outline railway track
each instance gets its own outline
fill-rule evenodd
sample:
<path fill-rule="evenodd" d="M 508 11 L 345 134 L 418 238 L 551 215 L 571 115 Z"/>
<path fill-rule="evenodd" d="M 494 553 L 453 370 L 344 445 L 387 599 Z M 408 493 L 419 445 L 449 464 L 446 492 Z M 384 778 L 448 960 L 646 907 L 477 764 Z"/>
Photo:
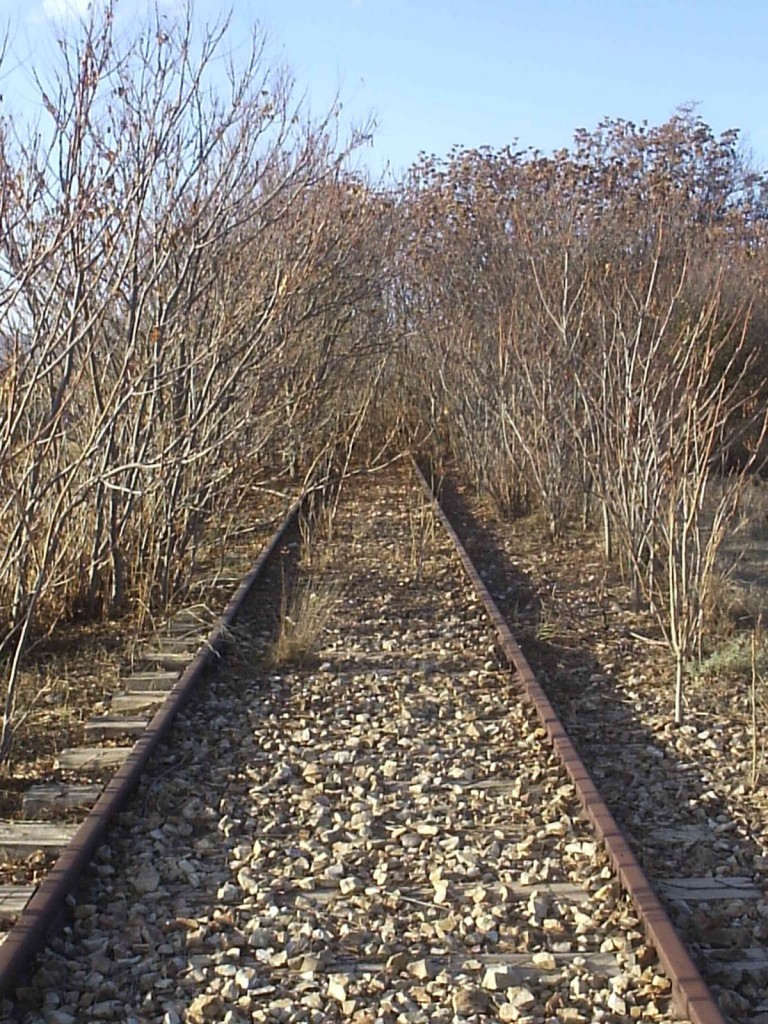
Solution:
<path fill-rule="evenodd" d="M 73 878 L 42 885 L 35 904 L 0 949 L 8 1017 L 29 1024 L 105 1020 L 146 1022 L 379 1020 L 405 1022 L 469 1020 L 582 1022 L 685 1019 L 710 1024 L 723 1020 L 693 966 L 552 713 L 502 620 L 494 623 L 466 575 L 424 494 L 402 474 L 361 480 L 340 507 L 332 541 L 315 549 L 304 572 L 323 611 L 323 644 L 313 661 L 274 664 L 270 603 L 280 585 L 280 566 L 273 564 L 232 625 L 208 639 L 207 651 L 228 641 L 229 655 L 203 692 L 181 710 L 173 733 L 162 744 L 156 718 L 108 790 L 123 796 L 138 777 L 138 788 L 96 854 L 64 930 L 55 933 L 30 969 L 12 952 L 23 941 L 25 955 L 55 914 L 55 903 Z M 202 651 L 175 686 L 186 697 L 208 657 Z M 80 837 L 78 867 L 92 855 Z M 500 646 L 517 670 L 512 674 L 497 656 Z"/>
<path fill-rule="evenodd" d="M 642 636 L 652 631 L 652 622 L 640 619 L 622 599 L 621 588 L 600 586 L 601 560 L 587 545 L 575 555 L 564 543 L 560 551 L 536 543 L 530 525 L 502 522 L 464 490 L 447 482 L 442 490 L 451 518 L 500 610 L 512 625 L 568 733 L 701 970 L 727 1020 L 757 1024 L 768 1023 L 768 856 L 768 826 L 764 788 L 750 785 L 750 739 L 744 727 L 743 697 L 736 682 L 698 684 L 692 679 L 687 722 L 681 729 L 670 724 L 670 684 L 657 648 L 648 646 Z"/>

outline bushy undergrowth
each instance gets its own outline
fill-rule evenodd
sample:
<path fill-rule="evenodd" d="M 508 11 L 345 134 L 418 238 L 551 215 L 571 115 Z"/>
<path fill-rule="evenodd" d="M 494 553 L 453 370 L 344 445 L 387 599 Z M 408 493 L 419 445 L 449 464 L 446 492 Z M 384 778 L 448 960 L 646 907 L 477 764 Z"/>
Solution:
<path fill-rule="evenodd" d="M 318 480 L 333 472 L 349 448 L 381 362 L 382 296 L 387 287 L 388 214 L 386 205 L 351 171 L 348 156 L 364 137 L 337 138 L 335 109 L 322 118 L 311 118 L 286 72 L 266 60 L 261 33 L 234 48 L 226 20 L 199 36 L 189 7 L 175 22 L 158 11 L 132 32 L 118 23 L 119 4 L 92 5 L 90 19 L 61 38 L 56 66 L 32 70 L 30 86 L 39 90 L 41 126 L 5 105 L 0 137 L 0 658 L 6 681 L 0 759 L 7 755 L 14 726 L 19 668 L 32 639 L 64 618 L 161 611 L 183 586 L 201 537 L 210 524 L 234 523 L 242 500 L 265 475 L 281 471 Z"/>
<path fill-rule="evenodd" d="M 683 110 L 660 128 L 607 119 L 594 132 L 578 131 L 573 148 L 548 156 L 532 151 L 455 150 L 445 159 L 425 158 L 412 170 L 403 199 L 406 217 L 400 316 L 410 329 L 400 378 L 408 406 L 428 416 L 416 424 L 438 460 L 449 452 L 461 472 L 512 516 L 539 508 L 552 544 L 575 521 L 602 532 L 606 558 L 619 563 L 632 588 L 636 606 L 652 609 L 674 654 L 677 670 L 675 717 L 681 718 L 684 672 L 701 642 L 719 548 L 730 528 L 746 479 L 762 465 L 766 450 L 765 244 L 764 181 L 743 162 L 735 131 L 716 137 L 692 110 Z"/>
<path fill-rule="evenodd" d="M 694 674 L 701 679 L 736 680 L 746 682 L 750 679 L 752 667 L 752 635 L 745 633 L 739 633 L 723 641 L 695 667 Z M 765 676 L 768 670 L 768 650 L 763 642 L 756 651 L 756 670 L 760 676 Z"/>
<path fill-rule="evenodd" d="M 680 717 L 684 670 L 702 641 L 720 549 L 749 475 L 761 466 L 766 452 L 766 182 L 744 162 L 735 131 L 716 137 L 691 109 L 657 128 L 609 119 L 559 153 L 455 149 L 444 159 L 422 158 L 396 187 L 378 188 L 351 169 L 350 155 L 367 134 L 338 139 L 336 110 L 312 119 L 286 72 L 269 63 L 257 31 L 247 58 L 232 62 L 226 21 L 199 37 L 189 10 L 174 23 L 158 15 L 132 34 L 117 30 L 115 4 L 60 41 L 58 66 L 35 72 L 43 129 L 6 106 L 0 132 L 0 652 L 6 684 L 0 758 L 7 756 L 16 714 L 16 680 L 30 641 L 63 618 L 163 609 L 183 585 L 203 533 L 214 522 L 235 522 L 242 497 L 263 474 L 278 470 L 313 483 L 340 479 L 356 459 L 379 466 L 409 448 L 453 465 L 509 516 L 538 510 L 552 544 L 571 523 L 602 531 L 606 558 L 620 563 L 638 604 L 654 611 L 677 661 L 676 716 Z"/>

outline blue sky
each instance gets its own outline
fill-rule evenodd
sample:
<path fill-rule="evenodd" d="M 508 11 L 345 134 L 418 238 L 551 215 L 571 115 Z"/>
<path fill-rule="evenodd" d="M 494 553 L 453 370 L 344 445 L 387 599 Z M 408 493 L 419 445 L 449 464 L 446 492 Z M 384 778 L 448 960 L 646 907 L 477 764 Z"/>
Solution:
<path fill-rule="evenodd" d="M 699 113 L 717 132 L 738 126 L 760 165 L 768 164 L 768 4 L 738 0 L 613 0 L 476 0 L 472 3 L 447 0 L 236 0 L 230 5 L 213 0 L 196 0 L 196 17 L 201 23 L 233 7 L 233 40 L 244 39 L 254 18 L 268 31 L 270 53 L 293 68 L 299 85 L 319 112 L 339 93 L 348 119 L 361 120 L 373 113 L 378 123 L 374 144 L 359 157 L 377 174 L 388 166 L 398 173 L 415 159 L 420 150 L 444 154 L 455 143 L 468 146 L 518 144 L 547 151 L 568 145 L 576 127 L 592 128 L 604 115 L 661 123 L 681 104 L 697 101 Z M 17 67 L 46 54 L 54 24 L 85 10 L 88 0 L 0 0 L 0 19 L 10 20 L 13 55 L 3 65 L 2 92 L 22 91 Z M 149 0 L 117 0 L 121 18 L 128 22 Z M 181 6 L 180 0 L 158 0 L 169 13 Z"/>

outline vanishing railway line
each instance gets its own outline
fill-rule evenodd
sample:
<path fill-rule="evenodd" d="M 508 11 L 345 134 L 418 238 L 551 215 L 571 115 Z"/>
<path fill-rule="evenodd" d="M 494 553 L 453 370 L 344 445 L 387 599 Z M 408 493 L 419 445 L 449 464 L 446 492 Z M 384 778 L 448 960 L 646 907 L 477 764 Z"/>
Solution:
<path fill-rule="evenodd" d="M 356 481 L 340 505 L 331 540 L 312 549 L 307 598 L 325 629 L 316 660 L 280 663 L 272 658 L 272 610 L 279 601 L 281 566 L 264 554 L 265 579 L 252 573 L 203 647 L 174 684 L 171 699 L 184 702 L 220 647 L 229 654 L 201 694 L 182 708 L 175 731 L 161 742 L 173 704 L 163 705 L 136 745 L 0 950 L 1 978 L 11 1018 L 29 1024 L 103 1020 L 146 1022 L 383 1020 L 409 1022 L 474 1019 L 571 1022 L 686 1019 L 713 1024 L 723 1019 L 480 581 L 468 579 L 425 497 L 405 474 Z M 48 929 L 74 880 L 102 841 L 113 795 L 123 801 L 136 783 L 139 787 L 99 848 L 65 928 L 53 933 L 31 968 L 26 957 Z M 183 619 L 156 660 L 166 673 L 141 676 L 136 687 L 171 683 Z M 135 711 L 137 692 L 117 702 L 125 714 Z M 270 548 L 285 551 L 288 522 Z M 516 668 L 511 674 L 496 657 L 499 647 Z"/>

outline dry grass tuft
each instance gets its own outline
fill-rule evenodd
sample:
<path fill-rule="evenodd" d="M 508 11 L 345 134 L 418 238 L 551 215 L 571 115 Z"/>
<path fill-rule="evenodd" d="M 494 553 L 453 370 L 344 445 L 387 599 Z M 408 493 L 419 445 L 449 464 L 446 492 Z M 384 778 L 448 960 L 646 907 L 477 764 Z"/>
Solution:
<path fill-rule="evenodd" d="M 281 610 L 278 635 L 270 650 L 270 661 L 275 666 L 292 665 L 305 665 L 313 661 L 325 631 L 342 594 L 341 585 L 335 580 L 309 577 L 299 582 L 289 598 L 284 586 L 281 602 Z"/>
<path fill-rule="evenodd" d="M 403 568 L 418 581 L 421 579 L 426 562 L 434 550 L 436 534 L 436 514 L 432 503 L 420 489 L 414 493 L 407 509 L 408 521 L 407 535 L 396 544 L 396 555 Z"/>
<path fill-rule="evenodd" d="M 411 506 L 408 511 L 410 546 L 410 563 L 417 579 L 421 578 L 425 560 L 434 548 L 436 528 L 436 517 L 433 503 L 420 490 L 416 507 Z"/>

